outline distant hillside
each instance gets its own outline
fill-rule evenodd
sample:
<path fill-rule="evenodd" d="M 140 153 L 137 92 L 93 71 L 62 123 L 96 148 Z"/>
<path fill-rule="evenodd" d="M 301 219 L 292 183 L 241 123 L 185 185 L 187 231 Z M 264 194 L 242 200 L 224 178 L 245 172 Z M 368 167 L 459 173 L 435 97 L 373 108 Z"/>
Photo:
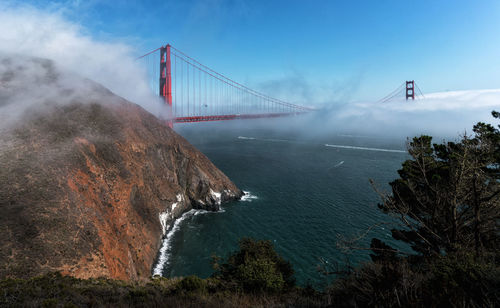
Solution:
<path fill-rule="evenodd" d="M 98 84 L 61 70 L 50 60 L 0 56 L 0 277 L 28 277 L 52 271 L 59 271 L 79 278 L 104 277 L 126 280 L 134 280 L 150 276 L 152 264 L 157 254 L 162 235 L 172 224 L 174 219 L 191 208 L 218 209 L 220 203 L 239 198 L 243 193 L 202 154 L 158 119 L 140 107 L 117 96 Z"/>

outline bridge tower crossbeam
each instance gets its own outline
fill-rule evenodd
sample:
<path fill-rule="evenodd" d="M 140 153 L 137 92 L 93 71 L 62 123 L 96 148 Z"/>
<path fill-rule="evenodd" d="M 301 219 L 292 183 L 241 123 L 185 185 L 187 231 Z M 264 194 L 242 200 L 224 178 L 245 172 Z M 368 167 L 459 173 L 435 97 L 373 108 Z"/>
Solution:
<path fill-rule="evenodd" d="M 406 81 L 406 99 L 407 101 L 410 97 L 413 101 L 415 98 L 415 85 L 414 80 L 410 80 L 412 81 Z"/>

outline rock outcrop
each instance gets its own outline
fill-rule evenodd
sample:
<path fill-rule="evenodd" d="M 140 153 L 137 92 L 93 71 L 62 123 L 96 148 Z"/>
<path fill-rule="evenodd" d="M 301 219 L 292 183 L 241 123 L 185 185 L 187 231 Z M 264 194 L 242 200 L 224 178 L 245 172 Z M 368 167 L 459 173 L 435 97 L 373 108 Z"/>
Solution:
<path fill-rule="evenodd" d="M 117 96 L 98 84 L 60 71 L 51 61 L 38 59 L 25 59 L 21 62 L 5 57 L 0 59 L 0 119 L 3 123 L 12 122 L 7 113 L 18 111 L 17 105 L 22 106 L 22 115 L 17 118 L 14 125 L 0 126 L 0 277 L 25 277 L 55 271 L 81 278 L 97 277 L 101 276 L 125 280 L 133 280 L 149 277 L 162 237 L 175 218 L 191 208 L 217 210 L 222 202 L 238 199 L 243 193 L 201 153 L 157 118 L 140 107 Z M 34 77 L 37 83 L 25 87 Z"/>

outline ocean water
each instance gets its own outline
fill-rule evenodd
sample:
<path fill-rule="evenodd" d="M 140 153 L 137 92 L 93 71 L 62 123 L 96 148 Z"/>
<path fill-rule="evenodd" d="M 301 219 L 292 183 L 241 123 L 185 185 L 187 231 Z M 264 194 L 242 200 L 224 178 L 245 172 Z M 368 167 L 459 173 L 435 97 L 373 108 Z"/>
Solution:
<path fill-rule="evenodd" d="M 337 247 L 339 236 L 352 237 L 363 234 L 371 225 L 391 220 L 377 209 L 379 198 L 369 183 L 369 179 L 373 179 L 381 190 L 389 191 L 388 182 L 395 179 L 402 162 L 409 157 L 405 150 L 405 140 L 390 139 L 382 137 L 338 134 L 334 132 L 317 137 L 303 137 L 299 134 L 265 128 L 241 127 L 223 123 L 178 125 L 175 129 L 201 151 L 239 187 L 247 193 L 243 200 L 224 205 L 222 211 L 217 213 L 201 212 L 197 215 L 192 213 L 186 214 L 169 236 L 165 256 L 168 260 L 161 271 L 162 275 L 168 277 L 195 275 L 206 277 L 212 274 L 211 255 L 225 256 L 237 249 L 238 238 L 247 237 L 271 240 L 279 253 L 293 264 L 297 281 L 300 285 L 310 284 L 316 287 L 324 286 L 330 278 L 326 278 L 317 270 L 320 264 L 345 264 L 346 260 L 354 265 L 369 259 L 368 250 L 357 250 L 348 255 Z M 359 247 L 368 247 L 370 239 L 375 236 L 392 243 L 388 226 L 381 225 L 375 228 L 359 243 Z"/>

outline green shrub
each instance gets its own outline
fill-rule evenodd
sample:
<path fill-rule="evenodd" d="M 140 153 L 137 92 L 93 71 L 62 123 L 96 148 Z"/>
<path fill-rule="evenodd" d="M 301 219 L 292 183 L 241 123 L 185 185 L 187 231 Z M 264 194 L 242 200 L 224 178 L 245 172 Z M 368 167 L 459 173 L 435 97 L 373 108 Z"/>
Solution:
<path fill-rule="evenodd" d="M 472 255 L 461 255 L 456 254 L 421 260 L 419 264 L 408 258 L 402 258 L 388 262 L 369 262 L 358 268 L 353 272 L 336 280 L 329 290 L 334 306 L 361 306 L 404 307 L 408 306 L 421 307 L 429 306 L 434 307 L 494 307 L 500 300 L 500 268 L 497 264 L 475 260 Z"/>
<path fill-rule="evenodd" d="M 192 291 L 204 292 L 206 291 L 207 283 L 202 279 L 196 276 L 192 275 L 193 276 L 188 276 L 183 279 L 177 283 L 176 288 L 177 291 L 194 292 Z"/>
<path fill-rule="evenodd" d="M 253 260 L 249 260 L 244 264 L 238 265 L 236 272 L 236 276 L 247 290 L 256 290 L 279 291 L 283 288 L 285 282 L 281 273 L 277 271 L 275 262 L 265 259 L 255 259 Z"/>
<path fill-rule="evenodd" d="M 57 307 L 58 303 L 58 300 L 53 298 L 49 299 L 46 299 L 42 301 L 42 307 L 47 308 Z"/>
<path fill-rule="evenodd" d="M 473 255 L 468 254 L 464 255 L 452 255 L 440 258 L 434 261 L 431 267 L 432 276 L 429 282 L 429 292 L 432 298 L 441 300 L 443 305 L 448 305 L 449 303 L 462 302 L 474 303 L 474 305 L 486 307 L 491 305 L 500 299 L 500 267 L 492 263 L 485 263 L 474 260 Z"/>
<path fill-rule="evenodd" d="M 217 271 L 213 276 L 219 278 L 226 287 L 241 289 L 247 292 L 282 292 L 293 287 L 295 283 L 292 266 L 280 256 L 278 255 L 270 241 L 258 241 L 248 238 L 242 238 L 239 243 L 239 250 L 231 254 L 225 263 L 219 265 L 219 259 L 215 259 L 214 267 Z"/>

